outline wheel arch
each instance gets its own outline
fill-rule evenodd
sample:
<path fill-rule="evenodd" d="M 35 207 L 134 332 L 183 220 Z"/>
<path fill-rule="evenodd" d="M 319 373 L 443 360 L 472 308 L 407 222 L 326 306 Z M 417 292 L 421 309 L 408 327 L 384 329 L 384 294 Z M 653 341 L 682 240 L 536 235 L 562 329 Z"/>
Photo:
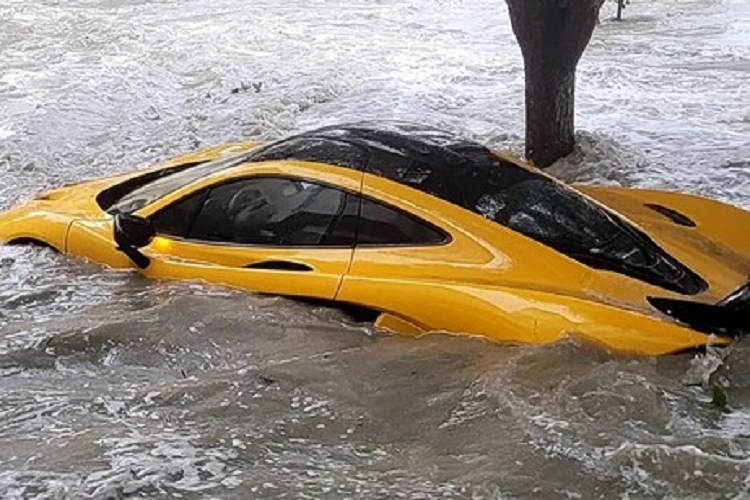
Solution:
<path fill-rule="evenodd" d="M 39 238 L 33 237 L 26 236 L 22 237 L 17 237 L 10 240 L 5 244 L 15 246 L 30 246 L 50 249 L 57 253 L 61 253 L 61 251 L 52 244 Z"/>

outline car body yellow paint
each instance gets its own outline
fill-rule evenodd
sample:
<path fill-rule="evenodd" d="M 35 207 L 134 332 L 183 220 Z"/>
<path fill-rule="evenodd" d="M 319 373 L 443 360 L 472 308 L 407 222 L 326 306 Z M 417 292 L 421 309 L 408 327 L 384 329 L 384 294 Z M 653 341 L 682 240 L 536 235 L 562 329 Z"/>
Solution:
<path fill-rule="evenodd" d="M 134 213 L 146 218 L 195 191 L 215 183 L 256 176 L 290 176 L 337 186 L 400 208 L 444 230 L 451 240 L 441 245 L 338 248 L 273 248 L 188 241 L 159 234 L 142 252 L 153 260 L 147 269 L 137 271 L 150 278 L 200 280 L 265 293 L 322 299 L 360 305 L 382 313 L 376 325 L 409 335 L 443 332 L 477 336 L 496 341 L 520 343 L 550 343 L 569 336 L 585 338 L 616 350 L 651 355 L 667 354 L 712 343 L 724 345 L 729 339 L 701 334 L 654 310 L 646 301 L 647 295 L 680 299 L 681 295 L 618 273 L 593 269 L 531 239 L 451 203 L 381 177 L 346 168 L 299 161 L 286 160 L 244 163 L 208 176 L 173 192 Z M 690 299 L 712 304 L 741 286 L 750 274 L 750 215 L 741 209 L 695 196 L 669 192 L 612 187 L 576 186 L 579 191 L 631 222 L 709 283 L 709 288 Z M 129 259 L 114 247 L 112 217 L 100 208 L 95 199 L 102 190 L 145 172 L 138 172 L 69 186 L 47 193 L 0 214 L 0 242 L 33 241 L 45 243 L 64 253 L 87 258 L 115 268 L 136 269 Z M 254 142 L 207 149 L 158 165 L 154 169 L 215 159 L 253 148 Z M 662 215 L 644 207 L 644 203 L 658 203 L 680 211 L 695 221 L 695 227 L 678 226 Z M 311 272 L 247 268 L 270 258 L 307 266 Z M 505 159 L 529 169 L 534 168 L 506 155 Z"/>

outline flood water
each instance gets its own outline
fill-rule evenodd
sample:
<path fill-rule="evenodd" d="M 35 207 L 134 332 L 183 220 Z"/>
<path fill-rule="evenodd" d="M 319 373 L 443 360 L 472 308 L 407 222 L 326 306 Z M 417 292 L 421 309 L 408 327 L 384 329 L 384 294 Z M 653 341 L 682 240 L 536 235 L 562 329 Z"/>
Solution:
<path fill-rule="evenodd" d="M 655 359 L 611 354 L 591 345 L 569 342 L 548 346 L 507 346 L 451 337 L 399 338 L 356 323 L 339 312 L 292 301 L 188 283 L 153 282 L 38 249 L 0 246 L 0 498 L 133 498 L 170 496 L 186 498 L 746 498 L 750 493 L 750 352 L 741 342 L 716 369 L 717 358 L 685 355 Z M 502 0 L 0 0 L 0 208 L 52 186 L 140 167 L 206 145 L 244 139 L 270 139 L 317 126 L 366 119 L 401 119 L 441 126 L 498 147 L 523 150 L 523 67 Z M 750 4 L 745 0 L 633 0 L 622 23 L 613 22 L 609 4 L 580 68 L 578 98 L 579 149 L 552 169 L 564 179 L 680 189 L 750 206 Z M 727 385 L 728 410 L 713 407 L 711 384 Z"/>

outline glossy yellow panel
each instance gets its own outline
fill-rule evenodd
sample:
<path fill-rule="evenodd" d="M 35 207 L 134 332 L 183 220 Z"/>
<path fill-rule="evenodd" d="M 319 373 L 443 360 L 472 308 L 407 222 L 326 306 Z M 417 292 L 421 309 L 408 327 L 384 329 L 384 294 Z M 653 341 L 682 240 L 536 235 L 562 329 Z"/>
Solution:
<path fill-rule="evenodd" d="M 113 223 L 111 217 L 98 220 L 77 220 L 71 226 L 68 241 L 67 253 L 87 258 L 96 262 L 115 268 L 134 268 L 133 264 L 126 255 L 116 250 L 116 246 L 113 240 Z"/>
<path fill-rule="evenodd" d="M 69 216 L 45 210 L 39 203 L 34 202 L 22 207 L 0 214 L 0 242 L 11 242 L 15 240 L 24 240 L 33 239 L 47 244 L 61 252 L 66 252 L 66 240 L 68 228 L 72 220 Z"/>
<path fill-rule="evenodd" d="M 342 294 L 346 291 L 346 300 L 380 310 L 396 312 L 401 319 L 429 332 L 450 332 L 458 334 L 481 336 L 494 341 L 518 343 L 546 343 L 572 336 L 579 336 L 603 345 L 610 349 L 649 355 L 661 355 L 704 345 L 710 341 L 709 337 L 693 330 L 653 317 L 584 300 L 539 291 L 481 285 L 472 286 L 452 283 L 371 278 L 367 279 L 349 275 L 344 278 Z M 717 338 L 715 344 L 726 344 L 728 340 Z M 400 325 L 395 324 L 393 330 L 401 332 Z M 404 333 L 415 334 L 408 330 Z"/>
<path fill-rule="evenodd" d="M 351 258 L 352 249 L 311 250 L 295 249 L 264 249 L 249 247 L 227 247 L 197 244 L 157 237 L 151 245 L 143 249 L 143 253 L 152 259 L 149 268 L 138 272 L 147 277 L 157 279 L 186 279 L 226 285 L 263 293 L 333 299 Z M 78 221 L 71 226 L 69 252 L 115 268 L 135 268 L 128 257 L 116 250 L 112 238 L 112 220 L 100 221 Z M 311 271 L 295 271 L 244 269 L 246 265 L 269 260 L 284 261 L 310 265 Z"/>
<path fill-rule="evenodd" d="M 375 321 L 375 326 L 381 328 L 404 335 L 409 335 L 416 336 L 424 334 L 426 331 L 426 327 L 414 323 L 399 316 L 392 313 L 381 313 Z"/>
<path fill-rule="evenodd" d="M 677 294 L 618 273 L 592 269 L 564 256 L 530 239 L 501 227 L 475 214 L 381 178 L 367 175 L 364 181 L 363 193 L 411 212 L 449 232 L 454 240 L 445 246 L 410 247 L 357 248 L 350 273 L 344 280 L 338 298 L 343 301 L 363 304 L 397 315 L 399 319 L 431 331 L 449 331 L 480 335 L 497 340 L 516 342 L 550 342 L 568 335 L 585 336 L 614 349 L 651 354 L 660 354 L 705 344 L 707 336 L 679 326 L 670 320 L 660 320 L 646 300 L 646 296 L 681 297 Z M 542 294 L 544 300 L 529 300 L 534 294 Z M 403 331 L 396 321 L 391 329 Z M 743 281 L 735 276 L 734 286 Z"/>
<path fill-rule="evenodd" d="M 263 293 L 311 297 L 332 300 L 338 291 L 342 277 L 348 270 L 352 255 L 352 249 L 285 248 L 271 247 L 234 246 L 182 241 L 159 237 L 143 252 L 153 259 L 152 265 L 143 273 L 148 277 L 161 278 L 199 279 L 209 282 L 225 284 Z M 285 262 L 310 269 L 306 270 L 251 269 L 245 266 L 264 264 L 268 262 Z"/>
<path fill-rule="evenodd" d="M 551 289 L 569 289 L 571 284 L 581 283 L 586 278 L 587 268 L 537 242 L 505 228 L 474 213 L 429 195 L 377 176 L 364 175 L 363 194 L 409 212 L 449 233 L 452 239 L 449 244 L 430 246 L 393 246 L 373 248 L 361 247 L 356 250 L 351 274 L 363 276 L 404 278 L 439 279 L 449 281 L 492 284 L 533 283 L 532 287 Z"/>
<path fill-rule="evenodd" d="M 260 293 L 326 299 L 332 299 L 335 294 L 342 276 L 334 273 L 328 273 L 318 270 L 304 274 L 296 271 L 267 270 L 235 268 L 202 262 L 170 258 L 154 258 L 149 268 L 141 272 L 148 278 L 193 280 L 230 286 Z"/>

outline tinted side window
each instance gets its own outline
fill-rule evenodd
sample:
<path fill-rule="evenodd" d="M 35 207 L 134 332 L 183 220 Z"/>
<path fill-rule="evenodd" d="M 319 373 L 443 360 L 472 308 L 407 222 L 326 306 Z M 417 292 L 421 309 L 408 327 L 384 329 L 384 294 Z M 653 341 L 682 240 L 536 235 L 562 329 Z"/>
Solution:
<path fill-rule="evenodd" d="M 343 211 L 332 226 L 330 231 L 321 243 L 322 246 L 337 247 L 353 247 L 356 239 L 356 233 L 358 228 L 359 208 L 359 196 L 350 193 L 346 193 L 346 204 Z"/>
<path fill-rule="evenodd" d="M 206 190 L 202 192 L 185 198 L 156 213 L 151 219 L 157 233 L 181 237 L 186 237 L 189 233 L 198 211 L 203 204 L 208 193 Z"/>
<path fill-rule="evenodd" d="M 271 178 L 254 178 L 219 186 L 210 190 L 186 237 L 197 240 L 270 246 L 345 246 L 353 244 L 353 233 L 346 242 L 346 234 L 330 238 L 331 231 L 345 213 L 348 195 L 344 192 L 330 187 L 295 179 Z"/>
<path fill-rule="evenodd" d="M 447 235 L 425 222 L 394 208 L 383 205 L 363 197 L 362 201 L 360 221 L 357 238 L 357 245 L 433 245 L 445 243 L 449 239 Z"/>

